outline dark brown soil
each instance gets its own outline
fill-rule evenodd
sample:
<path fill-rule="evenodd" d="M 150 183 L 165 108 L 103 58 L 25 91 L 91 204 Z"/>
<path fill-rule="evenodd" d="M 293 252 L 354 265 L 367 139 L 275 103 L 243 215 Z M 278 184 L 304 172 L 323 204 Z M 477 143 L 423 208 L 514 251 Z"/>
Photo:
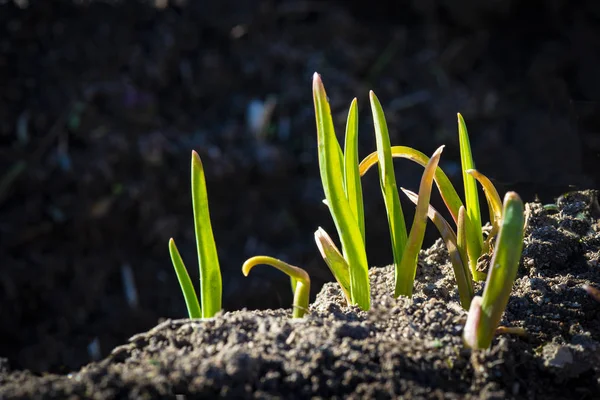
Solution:
<path fill-rule="evenodd" d="M 64 374 L 103 357 L 133 334 L 150 329 L 161 318 L 181 318 L 187 314 L 166 249 L 169 236 L 176 238 L 194 280 L 197 276 L 189 194 L 189 155 L 195 148 L 206 163 L 212 217 L 224 278 L 224 305 L 226 310 L 278 308 L 290 304 L 289 282 L 283 274 L 264 267 L 245 279 L 239 271 L 243 260 L 255 254 L 271 254 L 308 269 L 313 281 L 313 296 L 331 276 L 319 256 L 311 235 L 320 224 L 333 233 L 331 219 L 321 201 L 310 80 L 314 70 L 322 74 L 341 133 L 350 99 L 359 97 L 362 156 L 375 149 L 366 93 L 375 89 L 387 113 L 393 143 L 412 146 L 427 153 L 446 143 L 441 165 L 456 184 L 460 185 L 455 113 L 461 111 L 468 123 L 477 166 L 503 189 L 515 190 L 530 202 L 536 195 L 547 202 L 570 189 L 597 187 L 600 180 L 600 74 L 598 1 L 494 1 L 488 7 L 469 0 L 379 1 L 377 7 L 366 1 L 230 0 L 208 1 L 174 1 L 164 10 L 139 1 L 0 1 L 0 357 L 6 357 L 11 368 Z M 365 177 L 369 262 L 383 266 L 393 258 L 375 171 Z M 272 95 L 278 100 L 264 135 L 254 133 L 247 125 L 247 112 L 252 101 L 265 101 Z M 416 189 L 420 168 L 398 160 L 398 184 Z M 136 295 L 128 298 L 124 276 L 131 272 Z M 407 220 L 411 221 L 412 204 L 405 202 Z M 438 236 L 429 228 L 427 245 Z"/>
<path fill-rule="evenodd" d="M 582 289 L 583 284 L 600 286 L 600 210 L 596 192 L 570 193 L 560 198 L 551 212 L 538 203 L 528 205 L 529 221 L 522 265 L 503 322 L 504 326 L 525 328 L 526 336 L 499 336 L 488 351 L 472 352 L 463 346 L 461 336 L 466 314 L 460 307 L 447 254 L 440 240 L 421 254 L 414 299 L 393 299 L 393 267 L 371 268 L 373 308 L 365 312 L 346 306 L 337 284 L 326 284 L 311 307 L 307 317 L 300 320 L 290 319 L 291 310 L 246 311 L 227 312 L 205 321 L 167 320 L 149 331 L 132 337 L 128 344 L 115 348 L 109 357 L 70 374 L 35 377 L 26 371 L 0 374 L 0 398 L 66 398 L 73 395 L 89 398 L 162 398 L 175 395 L 209 398 L 219 396 L 230 398 L 389 398 L 394 397 L 440 399 L 594 399 L 600 391 L 600 305 Z"/>

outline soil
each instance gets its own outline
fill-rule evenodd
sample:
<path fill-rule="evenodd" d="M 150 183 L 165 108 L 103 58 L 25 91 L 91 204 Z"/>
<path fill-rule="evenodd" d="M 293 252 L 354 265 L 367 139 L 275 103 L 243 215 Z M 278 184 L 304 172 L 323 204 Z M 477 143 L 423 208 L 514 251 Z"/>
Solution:
<path fill-rule="evenodd" d="M 133 334 L 150 329 L 161 318 L 181 318 L 187 314 L 167 252 L 168 237 L 175 237 L 193 279 L 197 279 L 189 189 L 189 158 L 191 149 L 198 150 L 206 166 L 212 221 L 224 275 L 224 310 L 280 308 L 291 303 L 288 278 L 276 271 L 257 269 L 250 278 L 243 278 L 239 267 L 248 256 L 269 254 L 306 268 L 312 279 L 313 297 L 331 277 L 311 238 L 318 225 L 333 233 L 333 224 L 323 204 L 316 158 L 316 143 L 310 81 L 313 71 L 320 71 L 330 98 L 338 129 L 341 133 L 351 98 L 359 97 L 362 157 L 374 149 L 367 90 L 374 89 L 386 110 L 392 142 L 430 153 L 441 144 L 447 144 L 440 164 L 457 186 L 461 187 L 455 114 L 459 110 L 466 118 L 478 169 L 490 176 L 502 191 L 515 189 L 525 200 L 550 202 L 568 190 L 597 187 L 600 180 L 600 103 L 598 3 L 594 1 L 521 2 L 497 1 L 485 7 L 474 1 L 380 1 L 378 9 L 362 1 L 171 1 L 165 9 L 136 1 L 19 1 L 0 1 L 0 355 L 9 369 L 63 374 L 103 358 Z M 384 265 L 392 259 L 387 226 L 375 171 L 364 178 L 369 264 Z M 401 186 L 416 189 L 421 169 L 398 160 L 397 179 Z M 263 129 L 254 129 L 247 114 L 273 98 L 277 102 Z M 438 237 L 434 229 L 428 229 L 427 247 Z M 408 222 L 413 205 L 404 202 Z"/>
<path fill-rule="evenodd" d="M 133 336 L 127 344 L 115 348 L 107 358 L 66 375 L 47 375 L 39 378 L 22 371 L 0 375 L 0 398 L 67 398 L 71 396 L 100 399 L 113 398 L 162 398 L 175 395 L 208 398 L 219 396 L 230 398 L 356 398 L 499 399 L 596 399 L 600 386 L 600 305 L 582 289 L 583 285 L 600 286 L 600 209 L 596 191 L 570 193 L 560 198 L 550 212 L 540 203 L 527 204 L 528 225 L 522 262 L 513 293 L 502 321 L 503 326 L 524 328 L 526 336 L 500 335 L 489 350 L 471 351 L 465 348 L 461 338 L 466 312 L 460 307 L 451 265 L 441 239 L 428 249 L 421 252 L 414 298 L 393 299 L 393 266 L 370 269 L 373 306 L 368 313 L 346 305 L 338 284 L 325 284 L 304 319 L 293 320 L 289 309 L 226 312 L 208 320 L 167 320 L 147 332 Z"/>

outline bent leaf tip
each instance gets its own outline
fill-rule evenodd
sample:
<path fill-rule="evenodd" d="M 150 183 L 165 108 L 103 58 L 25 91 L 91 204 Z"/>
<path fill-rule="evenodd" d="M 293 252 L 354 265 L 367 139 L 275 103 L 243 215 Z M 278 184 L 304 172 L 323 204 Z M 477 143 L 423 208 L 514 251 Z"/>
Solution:
<path fill-rule="evenodd" d="M 248 276 L 250 271 L 253 267 L 255 264 L 248 262 L 251 260 L 247 260 L 243 265 L 242 267 L 242 271 L 243 275 L 247 277 Z"/>

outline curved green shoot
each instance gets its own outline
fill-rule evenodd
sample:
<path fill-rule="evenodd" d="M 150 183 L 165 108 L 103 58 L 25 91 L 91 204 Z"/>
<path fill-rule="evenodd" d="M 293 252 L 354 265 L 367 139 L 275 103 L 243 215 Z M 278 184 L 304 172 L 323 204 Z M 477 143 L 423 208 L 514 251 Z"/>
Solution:
<path fill-rule="evenodd" d="M 483 188 L 485 193 L 488 206 L 490 213 L 490 221 L 492 225 L 492 228 L 484 243 L 482 250 L 482 254 L 487 253 L 490 251 L 491 242 L 498 232 L 499 226 L 502 216 L 502 202 L 496 188 L 490 180 L 483 174 L 474 169 L 465 171 L 470 175 L 477 179 Z"/>
<path fill-rule="evenodd" d="M 222 292 L 222 282 L 217 251 L 211 224 L 209 211 L 205 177 L 202 163 L 198 154 L 196 151 L 192 151 L 191 173 L 192 177 L 192 196 L 194 223 L 198 257 L 200 274 L 200 292 L 203 318 L 211 318 L 221 310 Z"/>
<path fill-rule="evenodd" d="M 393 165 L 389 135 L 384 113 L 380 103 L 373 91 L 369 92 L 374 123 L 380 182 L 381 189 L 387 213 L 388 222 L 392 246 L 395 269 L 396 292 L 396 297 L 401 293 L 412 293 L 412 283 L 410 290 L 406 289 L 401 290 L 398 286 L 399 280 L 405 281 L 405 285 L 409 284 L 407 281 L 410 272 L 405 272 L 401 271 L 401 264 L 407 240 L 407 233 L 405 221 L 396 184 L 394 169 Z"/>
<path fill-rule="evenodd" d="M 463 337 L 468 346 L 475 349 L 484 349 L 490 346 L 495 332 L 508 302 L 509 298 L 517 272 L 522 252 L 524 232 L 524 208 L 522 200 L 515 192 L 508 192 L 505 196 L 503 205 L 502 220 L 494 253 L 490 263 L 490 268 L 482 297 L 476 296 L 472 301 L 466 323 Z"/>
<path fill-rule="evenodd" d="M 434 175 L 440 159 L 444 146 L 440 146 L 433 154 L 425 169 L 421 179 L 416 209 L 413 221 L 399 269 L 396 274 L 395 291 L 395 297 L 401 296 L 406 296 L 411 297 L 412 295 L 418 260 L 418 255 L 421 248 L 425 233 L 428 215 L 428 210 L 432 188 Z"/>
<path fill-rule="evenodd" d="M 254 266 L 261 264 L 269 265 L 285 273 L 294 281 L 295 281 L 293 307 L 293 318 L 302 318 L 307 311 L 309 306 L 310 284 L 310 279 L 308 274 L 302 269 L 275 258 L 267 256 L 255 256 L 247 260 L 246 260 L 242 267 L 243 276 L 248 276 L 249 273 Z"/>
<path fill-rule="evenodd" d="M 498 225 L 502 217 L 502 202 L 497 190 L 489 178 L 475 169 L 471 169 L 464 171 L 468 174 L 474 177 L 482 186 L 493 215 L 493 217 L 490 222 L 494 225 Z"/>
<path fill-rule="evenodd" d="M 324 259 L 339 285 L 349 305 L 352 304 L 350 292 L 350 276 L 348 263 L 341 254 L 328 234 L 320 226 L 314 234 L 315 241 L 323 259 Z"/>
<path fill-rule="evenodd" d="M 188 313 L 190 319 L 197 319 L 202 317 L 202 314 L 197 295 L 194 288 L 188 273 L 173 238 L 170 238 L 169 243 L 169 250 L 173 265 L 185 300 Z"/>
<path fill-rule="evenodd" d="M 350 288 L 352 304 L 358 305 L 361 309 L 366 310 L 370 309 L 370 283 L 368 277 L 368 266 L 365 248 L 360 228 L 345 194 L 343 182 L 343 162 L 340 147 L 335 134 L 330 108 L 324 86 L 319 76 L 316 72 L 313 77 L 313 97 L 315 109 L 318 143 L 318 154 L 320 174 L 328 206 L 340 238 L 345 258 L 349 266 Z"/>
<path fill-rule="evenodd" d="M 458 128 L 462 173 L 465 194 L 466 216 L 467 250 L 469 257 L 469 264 L 474 277 L 477 279 L 476 269 L 478 258 L 482 255 L 483 242 L 483 238 L 480 209 L 476 182 L 475 178 L 468 174 L 466 171 L 475 168 L 470 145 L 467 128 L 462 116 L 459 112 L 457 115 L 458 121 Z"/>
<path fill-rule="evenodd" d="M 344 155 L 344 186 L 349 205 L 357 221 L 362 237 L 364 243 L 365 241 L 365 233 L 364 210 L 362 190 L 358 166 L 358 113 L 357 100 L 355 97 L 350 106 L 346 127 Z"/>
<path fill-rule="evenodd" d="M 466 253 L 462 254 L 459 250 L 457 243 L 457 237 L 451 226 L 446 220 L 433 206 L 429 205 L 427 214 L 429 218 L 434 224 L 438 230 L 447 248 L 457 283 L 460 301 L 462 306 L 465 310 L 469 309 L 471 301 L 474 295 L 471 276 L 467 266 Z M 411 191 L 402 188 L 403 191 L 414 204 L 418 203 L 418 195 Z"/>
<path fill-rule="evenodd" d="M 451 214 L 456 224 L 458 220 L 458 210 L 463 204 L 452 183 L 442 169 L 438 167 L 435 172 L 434 180 L 443 200 Z M 406 158 L 425 167 L 429 161 L 429 157 L 419 151 L 409 147 L 403 146 L 391 146 L 392 158 Z M 363 159 L 358 167 L 361 177 L 373 166 L 377 163 L 378 159 L 377 152 L 373 152 Z"/>

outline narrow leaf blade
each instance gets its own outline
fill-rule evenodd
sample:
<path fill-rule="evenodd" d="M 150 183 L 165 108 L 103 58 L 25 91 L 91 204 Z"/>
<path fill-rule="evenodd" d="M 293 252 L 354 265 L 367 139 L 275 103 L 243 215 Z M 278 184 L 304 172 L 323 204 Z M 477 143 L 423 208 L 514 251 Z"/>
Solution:
<path fill-rule="evenodd" d="M 368 277 L 368 266 L 365 248 L 360 229 L 346 197 L 343 185 L 343 162 L 340 156 L 341 151 L 335 133 L 329 105 L 324 87 L 319 75 L 315 73 L 313 80 L 313 96 L 317 127 L 319 165 L 322 183 L 328 205 L 341 240 L 345 258 L 348 262 L 350 269 L 350 284 L 352 303 L 367 311 L 370 307 L 370 285 Z"/>
<path fill-rule="evenodd" d="M 495 225 L 499 223 L 502 217 L 502 202 L 500 197 L 496 188 L 488 177 L 476 170 L 472 169 L 465 172 L 474 177 L 482 186 L 493 215 L 493 218 L 490 222 Z"/>
<path fill-rule="evenodd" d="M 344 177 L 346 196 L 351 209 L 356 219 L 364 242 L 365 242 L 365 234 L 364 211 L 362 189 L 358 166 L 358 114 L 357 99 L 355 98 L 352 102 L 349 110 L 345 138 L 344 161 Z"/>
<path fill-rule="evenodd" d="M 400 201 L 394 173 L 389 135 L 384 113 L 381 104 L 372 90 L 370 93 L 370 99 L 375 129 L 375 133 L 380 183 L 386 209 L 393 253 L 395 269 L 396 282 L 398 282 L 399 276 L 403 276 L 400 267 L 407 240 L 407 233 L 405 221 Z"/>
<path fill-rule="evenodd" d="M 469 257 L 470 270 L 475 271 L 478 258 L 481 256 L 483 245 L 483 238 L 480 208 L 476 182 L 475 178 L 465 172 L 471 169 L 475 169 L 475 165 L 473 160 L 467 128 L 462 115 L 457 113 L 459 141 L 461 160 L 461 165 L 465 194 L 466 216 L 467 250 Z"/>
<path fill-rule="evenodd" d="M 477 334 L 477 348 L 489 348 L 495 332 L 507 304 L 516 278 L 522 252 L 524 235 L 524 208 L 522 200 L 515 192 L 508 192 L 505 196 L 503 206 L 503 216 L 494 252 L 490 264 L 490 269 L 482 296 L 480 325 Z"/>
<path fill-rule="evenodd" d="M 418 255 L 421 248 L 425 233 L 429 205 L 434 175 L 440 159 L 444 146 L 440 146 L 434 153 L 425 168 L 420 184 L 418 199 L 412 226 L 400 264 L 399 272 L 396 275 L 395 296 L 406 296 L 411 297 L 412 295 L 418 260 Z"/>
<path fill-rule="evenodd" d="M 169 241 L 169 250 L 172 262 L 185 300 L 188 313 L 190 319 L 197 319 L 202 317 L 202 314 L 197 295 L 181 256 L 176 246 L 175 241 L 171 238 Z"/>
<path fill-rule="evenodd" d="M 465 275 L 470 277 L 472 279 L 474 273 L 477 280 L 481 281 L 485 279 L 485 274 L 476 270 L 471 272 L 469 265 L 467 250 L 466 217 L 466 211 L 463 205 L 459 210 L 459 218 L 457 228 L 457 246 L 460 254 L 463 261 L 463 265 L 465 270 Z"/>
<path fill-rule="evenodd" d="M 340 253 L 334 243 L 325 230 L 324 231 L 320 226 L 315 233 L 315 241 L 322 257 L 333 274 L 349 304 L 352 304 L 350 292 L 350 276 L 348 263 Z"/>
<path fill-rule="evenodd" d="M 203 318 L 208 318 L 212 317 L 221 310 L 222 290 L 222 281 L 217 251 L 211 224 L 205 178 L 203 166 L 199 156 L 197 152 L 192 151 L 192 161 L 191 165 L 192 183 L 192 196 L 195 232 L 200 273 L 200 289 Z"/>

